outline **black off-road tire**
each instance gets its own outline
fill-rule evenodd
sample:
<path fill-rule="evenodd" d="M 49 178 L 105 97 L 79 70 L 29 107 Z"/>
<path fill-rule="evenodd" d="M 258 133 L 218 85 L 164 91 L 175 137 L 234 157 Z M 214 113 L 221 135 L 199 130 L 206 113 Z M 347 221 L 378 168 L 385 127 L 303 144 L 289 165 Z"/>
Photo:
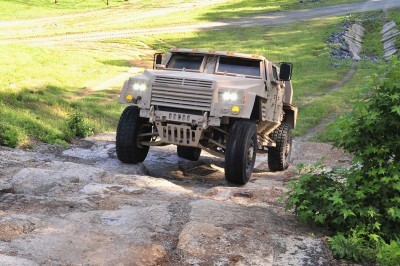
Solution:
<path fill-rule="evenodd" d="M 268 164 L 270 171 L 282 171 L 288 168 L 290 163 L 290 158 L 292 149 L 292 145 L 291 126 L 285 123 L 283 123 L 270 134 L 270 138 L 276 142 L 276 147 L 268 147 Z"/>
<path fill-rule="evenodd" d="M 147 122 L 147 120 L 139 117 L 140 111 L 137 106 L 127 106 L 124 110 L 120 118 L 117 129 L 116 140 L 116 151 L 118 159 L 123 163 L 134 164 L 144 161 L 147 155 L 149 150 L 149 146 L 138 146 L 138 136 L 139 132 L 143 131 L 143 127 Z"/>
<path fill-rule="evenodd" d="M 257 129 L 254 122 L 242 120 L 238 120 L 233 125 L 228 134 L 225 158 L 225 178 L 228 182 L 239 185 L 245 185 L 249 180 L 253 171 L 256 158 L 257 144 Z"/>
<path fill-rule="evenodd" d="M 199 157 L 200 159 L 201 150 L 200 148 L 194 147 L 181 146 L 177 146 L 177 153 L 178 157 L 192 161 L 198 161 Z"/>

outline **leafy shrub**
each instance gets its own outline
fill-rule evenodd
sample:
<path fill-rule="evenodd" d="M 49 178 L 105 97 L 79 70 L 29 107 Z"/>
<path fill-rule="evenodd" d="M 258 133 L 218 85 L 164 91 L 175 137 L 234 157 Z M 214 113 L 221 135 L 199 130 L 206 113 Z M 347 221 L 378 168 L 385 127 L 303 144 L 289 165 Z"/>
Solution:
<path fill-rule="evenodd" d="M 2 145 L 15 148 L 15 147 L 19 146 L 20 142 L 18 132 L 14 129 L 9 126 L 4 124 L 0 124 L 0 145 Z"/>
<path fill-rule="evenodd" d="M 92 135 L 94 132 L 94 126 L 87 121 L 86 120 L 81 112 L 77 109 L 72 109 L 68 116 L 67 123 L 67 127 L 69 131 L 66 135 L 68 136 L 75 137 L 81 137 L 83 138 Z"/>
<path fill-rule="evenodd" d="M 384 70 L 386 74 L 382 79 L 378 74 L 373 77 L 372 83 L 367 86 L 363 96 L 356 103 L 352 112 L 342 117 L 340 122 L 341 126 L 337 133 L 335 145 L 354 155 L 354 159 L 349 169 L 342 169 L 324 170 L 324 166 L 316 166 L 312 167 L 296 181 L 292 181 L 289 185 L 291 189 L 288 193 L 287 210 L 293 207 L 300 220 L 319 226 L 325 226 L 334 231 L 336 235 L 331 238 L 329 242 L 333 252 L 339 257 L 363 262 L 375 260 L 381 261 L 385 265 L 399 256 L 399 252 L 386 252 L 397 247 L 398 242 L 392 242 L 400 237 L 400 61 L 393 61 Z"/>
<path fill-rule="evenodd" d="M 372 260 L 373 256 L 373 251 L 369 246 L 367 241 L 363 238 L 358 236 L 357 233 L 353 231 L 353 235 L 346 237 L 342 234 L 338 234 L 334 236 L 329 239 L 329 245 L 334 254 L 341 259 L 349 258 L 358 261 L 365 263 Z"/>
<path fill-rule="evenodd" d="M 393 240 L 389 244 L 382 242 L 378 248 L 378 252 L 376 256 L 377 258 L 377 264 L 379 265 L 394 266 L 398 266 L 400 263 L 400 242 L 398 239 L 397 241 Z"/>

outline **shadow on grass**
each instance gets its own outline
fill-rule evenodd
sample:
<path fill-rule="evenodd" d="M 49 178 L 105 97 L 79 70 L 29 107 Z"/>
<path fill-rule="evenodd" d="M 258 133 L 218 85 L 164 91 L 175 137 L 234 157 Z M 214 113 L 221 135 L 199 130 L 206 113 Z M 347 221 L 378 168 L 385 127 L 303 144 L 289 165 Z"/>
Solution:
<path fill-rule="evenodd" d="M 276 26 L 265 26 L 207 31 L 181 35 L 177 34 L 163 37 L 163 42 L 180 47 L 196 48 L 210 50 L 222 50 L 264 55 L 269 60 L 273 62 L 286 61 L 294 64 L 292 85 L 294 90 L 293 104 L 299 106 L 299 117 L 297 131 L 304 132 L 311 128 L 333 112 L 352 95 L 341 95 L 324 100 L 322 105 L 315 101 L 305 111 L 303 106 L 311 99 L 327 98 L 332 92 L 332 87 L 340 80 L 349 68 L 349 64 L 341 62 L 339 67 L 332 64 L 333 60 L 330 55 L 330 50 L 326 43 L 326 38 L 333 32 L 337 30 L 337 19 L 329 18 L 325 19 L 293 23 Z"/>
<path fill-rule="evenodd" d="M 249 16 L 257 14 L 262 13 L 277 11 L 283 11 L 289 4 L 292 5 L 298 1 L 292 0 L 280 0 L 276 1 L 272 0 L 261 1 L 257 0 L 243 0 L 235 3 L 227 4 L 222 4 L 210 9 L 210 11 L 201 16 L 201 20 L 214 21 L 224 19 L 231 19 Z M 287 3 L 292 2 L 294 3 Z"/>
<path fill-rule="evenodd" d="M 120 59 L 121 60 L 109 60 L 101 61 L 101 63 L 114 66 L 123 67 L 129 67 L 133 65 L 128 60 L 124 60 Z"/>
<path fill-rule="evenodd" d="M 74 137 L 69 130 L 66 122 L 72 109 L 77 109 L 83 113 L 85 119 L 92 124 L 96 132 L 114 128 L 122 109 L 115 103 L 106 104 L 102 103 L 108 97 L 106 93 L 102 99 L 101 97 L 89 100 L 72 101 L 72 97 L 76 90 L 71 88 L 62 88 L 55 86 L 49 85 L 43 88 L 26 88 L 16 91 L 0 91 L 0 139 L 7 137 L 5 131 L 8 136 L 13 136 L 19 141 L 19 145 L 24 145 L 29 144 L 34 139 L 49 143 L 65 144 Z"/>

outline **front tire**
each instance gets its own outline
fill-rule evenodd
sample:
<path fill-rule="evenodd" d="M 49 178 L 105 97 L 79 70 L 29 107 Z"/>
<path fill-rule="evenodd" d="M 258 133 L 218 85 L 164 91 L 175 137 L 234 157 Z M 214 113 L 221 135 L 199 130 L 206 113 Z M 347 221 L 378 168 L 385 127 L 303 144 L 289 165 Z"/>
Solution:
<path fill-rule="evenodd" d="M 147 156 L 149 150 L 149 146 L 142 146 L 138 145 L 138 134 L 143 133 L 149 132 L 150 125 L 148 124 L 146 119 L 139 117 L 140 111 L 137 106 L 127 106 L 124 110 L 120 118 L 117 129 L 116 140 L 116 150 L 117 156 L 120 161 L 124 163 L 135 164 L 144 161 Z"/>
<path fill-rule="evenodd" d="M 225 158 L 225 178 L 228 182 L 239 185 L 245 185 L 249 180 L 253 171 L 256 158 L 257 144 L 257 129 L 254 122 L 242 120 L 238 120 L 233 125 L 228 134 Z"/>
<path fill-rule="evenodd" d="M 270 171 L 282 171 L 288 168 L 290 163 L 290 158 L 292 149 L 292 145 L 291 126 L 283 122 L 279 127 L 272 132 L 270 136 L 272 140 L 276 141 L 276 147 L 268 147 L 268 164 Z"/>
<path fill-rule="evenodd" d="M 177 146 L 177 153 L 178 157 L 186 159 L 192 161 L 198 161 L 199 157 L 200 159 L 201 149 L 196 147 Z"/>

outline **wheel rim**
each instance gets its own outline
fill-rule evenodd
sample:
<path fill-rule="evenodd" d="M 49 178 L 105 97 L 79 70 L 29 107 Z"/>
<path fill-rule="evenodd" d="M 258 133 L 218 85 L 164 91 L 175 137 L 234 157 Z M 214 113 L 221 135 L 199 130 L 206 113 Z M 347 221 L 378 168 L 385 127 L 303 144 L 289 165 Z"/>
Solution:
<path fill-rule="evenodd" d="M 252 167 L 255 151 L 253 142 L 251 142 L 248 149 L 246 159 L 246 172 L 248 172 Z"/>
<path fill-rule="evenodd" d="M 291 152 L 291 148 L 292 144 L 290 139 L 286 144 L 284 150 L 284 159 L 285 165 L 288 165 L 289 163 Z"/>

